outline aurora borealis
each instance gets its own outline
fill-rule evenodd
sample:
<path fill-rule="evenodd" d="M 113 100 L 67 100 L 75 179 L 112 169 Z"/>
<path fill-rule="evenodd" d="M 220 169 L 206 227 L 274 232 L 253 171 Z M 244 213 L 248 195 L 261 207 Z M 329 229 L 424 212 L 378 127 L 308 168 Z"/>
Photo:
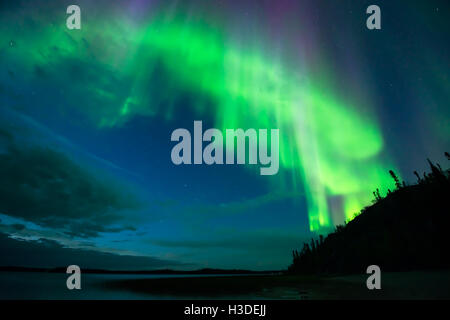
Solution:
<path fill-rule="evenodd" d="M 90 178 L 70 178 L 76 185 L 52 196 L 62 197 L 61 207 L 47 205 L 38 213 L 23 212 L 28 208 L 14 204 L 0 206 L 2 231 L 13 238 L 32 240 L 39 238 L 51 240 L 67 247 L 180 261 L 196 266 L 266 268 L 281 268 L 289 260 L 290 250 L 305 239 L 329 232 L 337 225 L 349 220 L 373 199 L 373 191 L 379 187 L 382 194 L 394 185 L 387 171 L 393 170 L 406 180 L 412 179 L 412 170 L 423 168 L 422 159 L 429 157 L 437 159 L 449 142 L 448 23 L 448 5 L 444 1 L 412 2 L 405 6 L 386 1 L 378 1 L 382 11 L 383 30 L 368 31 L 365 25 L 367 1 L 134 1 L 78 1 L 82 14 L 82 30 L 68 30 L 65 25 L 67 1 L 42 1 L 41 5 L 19 2 L 1 7 L 1 25 L 0 130 L 0 152 L 39 162 L 47 156 L 26 150 L 38 147 L 51 153 L 51 167 L 71 160 L 73 166 L 94 175 L 101 185 L 89 184 L 89 191 L 80 192 L 80 199 L 91 199 L 98 204 L 83 207 L 62 219 L 58 210 L 74 204 L 72 197 Z M 280 129 L 280 172 L 272 177 L 260 177 L 256 169 L 248 166 L 181 168 L 170 163 L 170 131 L 190 125 L 196 119 L 224 131 L 231 128 Z M 44 177 L 38 166 L 31 180 L 16 184 L 37 205 L 43 190 L 36 181 Z M 70 176 L 65 168 L 55 180 Z M 17 224 L 24 225 L 19 231 L 11 227 Z M 35 191 L 30 191 L 22 185 L 31 185 Z M 13 179 L 27 178 L 18 174 Z"/>

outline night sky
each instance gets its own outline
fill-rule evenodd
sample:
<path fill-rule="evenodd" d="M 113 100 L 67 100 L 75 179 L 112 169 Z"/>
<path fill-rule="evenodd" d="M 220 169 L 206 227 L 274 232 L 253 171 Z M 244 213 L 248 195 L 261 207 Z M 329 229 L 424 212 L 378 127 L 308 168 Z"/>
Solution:
<path fill-rule="evenodd" d="M 1 265 L 54 266 L 77 264 L 81 266 L 112 269 L 194 268 L 245 268 L 258 270 L 286 268 L 291 260 L 291 250 L 301 247 L 303 241 L 331 231 L 334 226 L 348 221 L 374 198 L 372 192 L 378 187 L 383 195 L 394 183 L 387 171 L 392 170 L 408 182 L 414 182 L 413 170 L 426 171 L 426 157 L 445 165 L 443 153 L 449 149 L 449 72 L 450 3 L 446 1 L 333 1 L 329 0 L 269 1 L 128 1 L 1 1 L 0 6 L 0 241 Z M 171 132 L 179 127 L 193 131 L 193 120 L 202 120 L 204 128 L 280 129 L 280 169 L 277 175 L 263 176 L 256 165 L 173 165 L 170 156 L 174 142 L 170 141 Z M 82 30 L 66 29 L 66 7 L 74 3 L 81 7 Z M 372 4 L 380 5 L 382 30 L 366 29 L 366 8 Z"/>

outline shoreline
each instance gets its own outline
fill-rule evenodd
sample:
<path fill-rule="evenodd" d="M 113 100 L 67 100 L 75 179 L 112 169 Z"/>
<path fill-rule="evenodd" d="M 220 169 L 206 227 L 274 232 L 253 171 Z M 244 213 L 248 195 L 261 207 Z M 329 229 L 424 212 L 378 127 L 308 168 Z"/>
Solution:
<path fill-rule="evenodd" d="M 235 299 L 312 300 L 358 300 L 387 299 L 450 299 L 450 270 L 438 271 L 387 272 L 382 274 L 382 290 L 369 290 L 366 286 L 366 280 L 369 275 L 361 274 L 357 275 L 324 277 L 287 275 L 257 276 L 245 275 L 233 278 L 228 276 L 194 277 L 113 280 L 104 283 L 103 286 L 109 290 L 123 290 L 143 294 L 165 296 L 177 299 Z"/>

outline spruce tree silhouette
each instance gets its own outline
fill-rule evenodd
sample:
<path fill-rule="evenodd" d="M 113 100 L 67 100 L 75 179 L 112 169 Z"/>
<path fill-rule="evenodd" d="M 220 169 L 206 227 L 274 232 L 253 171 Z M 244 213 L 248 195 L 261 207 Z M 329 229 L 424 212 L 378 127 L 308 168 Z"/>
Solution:
<path fill-rule="evenodd" d="M 395 181 L 395 185 L 397 189 L 400 189 L 402 186 L 398 177 L 393 170 L 389 170 L 389 173 L 394 180 Z"/>
<path fill-rule="evenodd" d="M 422 181 L 422 179 L 419 175 L 417 171 L 414 171 L 414 174 L 417 178 L 417 182 L 420 184 Z"/>

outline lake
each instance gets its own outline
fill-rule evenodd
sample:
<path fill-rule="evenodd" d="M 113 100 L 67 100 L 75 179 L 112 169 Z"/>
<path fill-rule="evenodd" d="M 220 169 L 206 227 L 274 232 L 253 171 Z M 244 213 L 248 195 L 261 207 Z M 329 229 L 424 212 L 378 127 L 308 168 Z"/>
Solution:
<path fill-rule="evenodd" d="M 129 274 L 81 274 L 81 290 L 68 290 L 66 286 L 66 281 L 69 275 L 64 273 L 26 272 L 0 272 L 0 300 L 9 299 L 179 299 L 184 297 L 166 295 L 162 296 L 125 290 L 114 290 L 106 287 L 104 284 L 119 280 L 137 279 L 176 278 L 199 277 L 209 277 L 226 276 L 235 277 L 240 275 L 163 275 L 153 274 L 149 275 Z"/>

